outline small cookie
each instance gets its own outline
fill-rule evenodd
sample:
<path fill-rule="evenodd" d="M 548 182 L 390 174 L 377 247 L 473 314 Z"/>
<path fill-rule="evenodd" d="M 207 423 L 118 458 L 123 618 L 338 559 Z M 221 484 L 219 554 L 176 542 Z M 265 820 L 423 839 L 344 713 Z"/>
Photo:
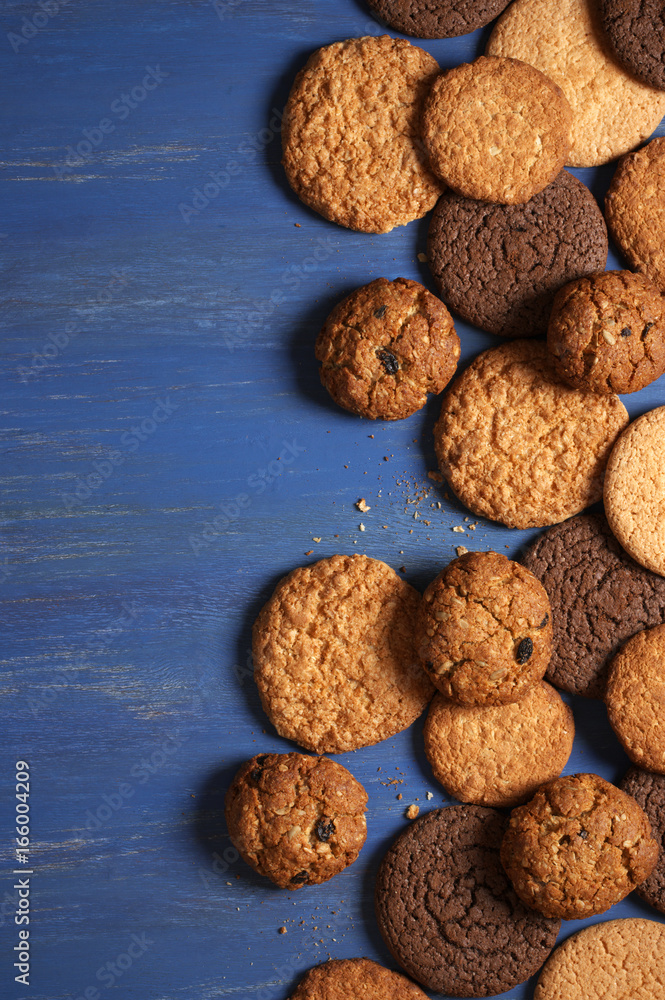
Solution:
<path fill-rule="evenodd" d="M 423 216 L 433 207 L 442 190 L 442 183 L 432 174 L 421 148 L 419 129 L 424 99 L 439 66 L 430 54 L 406 41 L 385 36 L 349 39 L 315 51 L 296 78 L 287 103 L 282 124 L 283 164 L 290 184 L 302 202 L 333 222 L 361 232 L 384 233 Z"/>
<path fill-rule="evenodd" d="M 322 383 L 340 406 L 365 418 L 395 420 L 407 417 L 425 405 L 428 393 L 440 394 L 454 373 L 460 353 L 460 343 L 449 312 L 443 303 L 419 283 L 401 277 L 392 281 L 380 278 L 353 292 L 333 309 L 317 338 L 315 350 L 317 360 L 321 362 L 320 375 Z"/>
<path fill-rule="evenodd" d="M 384 563 L 363 555 L 337 555 L 306 567 L 298 568 L 281 581 L 259 615 L 253 627 L 254 674 L 264 709 L 280 735 L 318 753 L 340 753 L 375 744 L 407 728 L 423 711 L 434 691 L 416 655 L 413 627 L 421 596 Z"/>
<path fill-rule="evenodd" d="M 651 874 L 636 890 L 637 894 L 649 904 L 661 912 L 665 914 L 665 775 L 652 773 L 633 766 L 624 777 L 620 785 L 623 790 L 634 798 L 645 812 L 650 822 L 653 835 L 659 841 L 660 851 L 657 863 Z"/>
<path fill-rule="evenodd" d="M 547 594 L 540 581 L 521 565 L 500 554 L 489 552 L 469 552 L 452 561 L 425 590 L 416 627 L 418 652 L 433 683 L 447 698 L 464 705 L 487 705 L 519 701 L 544 675 L 551 655 L 552 635 L 551 608 Z"/>
<path fill-rule="evenodd" d="M 658 848 L 645 813 L 630 796 L 595 774 L 576 774 L 555 779 L 542 787 L 530 802 L 513 810 L 501 847 L 501 861 L 519 897 L 528 905 L 551 917 L 581 919 L 602 913 L 626 896 L 650 874 L 657 860 Z"/>
<path fill-rule="evenodd" d="M 615 57 L 638 79 L 649 86 L 665 91 L 665 11 L 661 0 L 599 0 L 599 7 L 606 38 Z"/>
<path fill-rule="evenodd" d="M 522 559 L 525 566 L 541 580 L 549 596 L 553 619 L 553 653 L 546 676 L 551 683 L 568 692 L 588 697 L 603 698 L 609 662 L 624 641 L 639 630 L 665 622 L 665 579 L 644 569 L 631 559 L 613 536 L 605 518 L 597 515 L 581 515 L 554 527 L 539 537 Z"/>
<path fill-rule="evenodd" d="M 425 752 L 436 779 L 459 801 L 487 806 L 512 807 L 532 796 L 540 785 L 558 776 L 564 768 L 572 750 L 574 734 L 573 713 L 550 684 L 541 682 L 530 689 L 520 702 L 503 705 L 461 706 L 436 694 L 429 711 L 424 730 Z"/>
<path fill-rule="evenodd" d="M 475 513 L 512 527 L 524 528 L 557 523 L 601 499 L 605 464 L 617 436 L 628 421 L 627 411 L 617 396 L 603 397 L 569 388 L 557 378 L 550 364 L 545 344 L 531 341 L 514 341 L 480 354 L 446 392 L 434 433 L 436 452 L 441 470 L 459 499 Z"/>
<path fill-rule="evenodd" d="M 330 960 L 309 970 L 291 996 L 290 1000 L 365 1000 L 427 1000 L 426 995 L 414 984 L 398 973 L 389 970 L 366 958 Z"/>
<path fill-rule="evenodd" d="M 611 529 L 620 543 L 634 560 L 656 573 L 665 576 L 665 407 L 660 407 L 645 414 L 636 420 L 621 434 L 614 447 L 608 462 L 604 487 L 604 502 L 606 515 Z"/>
<path fill-rule="evenodd" d="M 665 293 L 665 136 L 653 140 L 643 148 L 623 158 L 618 165 L 605 200 L 605 211 L 607 222 L 613 238 L 632 268 L 646 274 L 661 291 Z"/>
<path fill-rule="evenodd" d="M 542 964 L 555 943 L 560 924 L 524 906 L 515 895 L 500 864 L 498 847 L 507 821 L 498 811 L 464 804 L 431 812 L 412 823 L 390 848 L 380 866 L 376 884 L 375 907 L 380 930 L 391 953 L 407 973 L 430 990 L 457 997 L 482 997 L 502 993 L 529 978 Z"/>
<path fill-rule="evenodd" d="M 651 135 L 665 113 L 665 94 L 642 83 L 620 66 L 609 52 L 594 0 L 516 0 L 501 17 L 493 31 L 486 49 L 487 54 L 521 59 L 537 68 L 561 87 L 572 108 L 572 146 L 567 163 L 574 167 L 588 167 L 607 163 L 637 146 Z"/>
<path fill-rule="evenodd" d="M 605 268 L 608 251 L 607 227 L 597 204 L 588 188 L 568 172 L 562 171 L 552 183 L 524 205 L 504 206 L 479 202 L 446 192 L 440 199 L 433 214 L 428 236 L 428 262 L 441 296 L 447 304 L 469 322 L 491 333 L 511 338 L 535 336 L 545 332 L 554 295 L 565 283 Z"/>
<path fill-rule="evenodd" d="M 424 106 L 422 133 L 433 171 L 453 190 L 464 197 L 505 204 L 523 204 L 552 182 L 562 169 L 569 151 L 572 114 L 569 103 L 560 88 L 541 72 L 522 61 L 488 56 L 449 69 L 434 81 Z"/>
<path fill-rule="evenodd" d="M 573 282 L 561 289 L 555 297 L 548 327 L 548 346 L 556 373 L 572 387 L 603 394 L 636 392 L 647 386 L 665 372 L 665 301 L 657 287 L 645 276 L 627 271 L 605 271 Z"/>
<path fill-rule="evenodd" d="M 610 666 L 605 699 L 610 723 L 630 759 L 641 767 L 665 775 L 665 624 L 639 632 L 629 639 L 614 658 Z"/>
<path fill-rule="evenodd" d="M 286 754 L 261 754 L 244 763 L 235 776 L 226 796 L 225 805 L 226 822 L 232 842 L 250 866 L 282 888 L 294 889 L 327 881 L 355 861 L 366 839 L 365 810 L 368 796 L 364 788 L 342 765 L 322 757 L 311 757 L 294 752 Z"/>
<path fill-rule="evenodd" d="M 470 33 L 490 22 L 504 10 L 510 0 L 367 0 L 368 5 L 384 23 L 405 34 L 420 38 L 450 38 Z"/>
<path fill-rule="evenodd" d="M 665 925 L 641 918 L 628 918 L 602 922 L 585 928 L 570 937 L 559 946 L 547 962 L 537 983 L 534 1000 L 663 1000 L 665 996 Z"/>

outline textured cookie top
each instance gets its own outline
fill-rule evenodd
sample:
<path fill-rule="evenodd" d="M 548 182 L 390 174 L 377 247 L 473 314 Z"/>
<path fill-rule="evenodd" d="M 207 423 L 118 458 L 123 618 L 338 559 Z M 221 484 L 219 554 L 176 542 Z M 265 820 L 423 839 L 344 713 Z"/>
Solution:
<path fill-rule="evenodd" d="M 554 527 L 540 537 L 521 560 L 542 582 L 550 598 L 553 618 L 553 654 L 546 676 L 556 686 L 571 693 L 598 698 L 603 696 L 609 662 L 624 641 L 641 629 L 665 622 L 665 579 L 648 571 L 633 561 L 614 538 L 604 517 L 593 515 L 581 515 Z"/>
<path fill-rule="evenodd" d="M 528 905 L 551 917 L 580 919 L 601 913 L 623 898 L 650 874 L 657 860 L 658 844 L 652 836 L 649 822 L 644 812 L 630 796 L 595 774 L 579 774 L 557 778 L 543 786 L 530 802 L 513 810 L 501 847 L 501 861 L 519 897 Z"/>
<path fill-rule="evenodd" d="M 421 38 L 449 38 L 469 33 L 487 24 L 501 13 L 507 5 L 508 0 L 367 0 L 368 4 L 377 14 L 382 21 L 405 34 Z"/>
<path fill-rule="evenodd" d="M 605 697 L 610 722 L 630 759 L 635 763 L 651 771 L 665 774 L 665 624 L 639 632 L 629 639 L 614 658 L 610 666 Z"/>
<path fill-rule="evenodd" d="M 585 928 L 567 939 L 552 955 L 542 971 L 535 991 L 534 1000 L 661 1000 L 665 995 L 665 925 L 647 919 L 629 918 L 602 922 Z"/>
<path fill-rule="evenodd" d="M 558 776 L 564 768 L 572 750 L 574 734 L 573 713 L 550 684 L 540 682 L 530 689 L 520 702 L 503 705 L 463 706 L 436 695 L 430 707 L 425 727 L 425 752 L 437 780 L 459 801 L 488 806 L 512 807 L 532 796 L 540 785 Z"/>
<path fill-rule="evenodd" d="M 569 103 L 560 88 L 541 72 L 522 61 L 489 56 L 459 65 L 445 72 L 434 81 L 426 101 L 423 116 L 423 137 L 433 170 L 453 190 L 464 197 L 506 204 L 524 203 L 554 180 L 563 167 L 569 151 L 572 114 Z"/>
<path fill-rule="evenodd" d="M 380 278 L 353 292 L 333 309 L 317 338 L 315 350 L 317 360 L 321 361 L 320 376 L 323 384 L 337 403 L 352 412 L 371 419 L 400 419 L 408 416 L 425 405 L 428 393 L 441 393 L 454 373 L 460 353 L 460 343 L 449 312 L 443 303 L 419 283 L 401 277 L 392 281 Z"/>
<path fill-rule="evenodd" d="M 632 558 L 652 571 L 665 576 L 665 407 L 660 407 L 645 414 L 632 423 L 621 435 L 613 449 L 608 463 L 604 491 L 605 512 L 612 531 Z"/>
<path fill-rule="evenodd" d="M 408 727 L 422 712 L 434 691 L 418 660 L 412 631 L 421 596 L 386 564 L 362 555 L 347 556 L 337 555 L 304 568 L 298 568 L 281 581 L 259 615 L 253 629 L 254 674 L 264 708 L 279 734 L 319 753 L 340 753 L 377 743 Z"/>
<path fill-rule="evenodd" d="M 305 885 L 323 883 L 355 860 L 366 839 L 365 809 L 368 795 L 362 785 L 341 765 L 325 758 L 310 757 L 294 752 L 287 754 L 260 754 L 242 765 L 227 792 L 225 803 L 226 821 L 231 839 L 247 863 L 281 887 L 293 890 Z"/>
<path fill-rule="evenodd" d="M 572 142 L 568 163 L 576 167 L 593 166 L 606 163 L 632 149 L 651 135 L 665 113 L 665 94 L 642 83 L 620 66 L 609 51 L 593 0 L 516 0 L 501 17 L 493 31 L 487 47 L 487 54 L 521 59 L 539 69 L 561 87 L 571 106 L 573 115 Z"/>
<path fill-rule="evenodd" d="M 645 84 L 665 91 L 665 11 L 662 0 L 598 0 L 603 27 L 612 52 L 627 69 Z"/>
<path fill-rule="evenodd" d="M 505 818 L 495 810 L 466 806 L 453 806 L 427 814 L 409 826 L 386 853 L 378 873 L 375 902 L 379 927 L 390 952 L 411 976 L 431 990 L 458 997 L 479 997 L 502 993 L 528 978 L 538 969 L 554 945 L 560 924 L 524 906 L 514 893 L 500 864 L 498 846 L 505 827 Z"/>
<path fill-rule="evenodd" d="M 550 659 L 552 639 L 551 607 L 542 583 L 521 565 L 496 552 L 470 552 L 452 561 L 426 589 L 420 608 L 417 626 L 418 652 L 433 683 L 448 698 L 465 705 L 497 704 L 518 701 L 544 674 Z"/>
<path fill-rule="evenodd" d="M 652 773 L 633 766 L 623 778 L 620 788 L 635 799 L 645 812 L 650 822 L 653 835 L 659 841 L 660 851 L 657 863 L 651 874 L 637 889 L 638 895 L 661 912 L 665 914 L 665 775 Z"/>
<path fill-rule="evenodd" d="M 310 969 L 300 983 L 289 1000 L 362 1000 L 427 1000 L 426 995 L 413 983 L 403 976 L 365 958 L 332 960 Z"/>
<path fill-rule="evenodd" d="M 615 241 L 632 267 L 646 274 L 659 288 L 661 292 L 665 292 L 665 136 L 653 140 L 643 148 L 623 158 L 617 167 L 605 200 L 605 211 L 608 225 Z"/>
<path fill-rule="evenodd" d="M 282 128 L 283 162 L 289 182 L 302 201 L 326 218 L 349 228 L 369 233 L 383 233 L 426 214 L 435 204 L 443 185 L 430 171 L 420 147 L 420 121 L 423 102 L 430 85 L 440 68 L 432 56 L 407 41 L 384 36 L 351 39 L 322 48 L 313 54 L 295 80 L 285 110 Z"/>
<path fill-rule="evenodd" d="M 665 302 L 658 288 L 645 276 L 625 271 L 606 271 L 572 282 L 559 291 L 554 300 L 548 328 L 548 346 L 557 375 L 575 388 L 586 389 L 602 394 L 635 392 L 645 387 L 665 372 Z"/>
<path fill-rule="evenodd" d="M 435 447 L 441 470 L 458 497 L 475 513 L 520 529 L 557 523 L 601 499 L 604 468 L 615 438 L 629 420 L 625 408 L 617 396 L 604 397 L 571 389 L 559 381 L 549 361 L 545 344 L 529 341 L 515 341 L 480 354 L 445 394 L 440 416 L 435 428 Z"/>
<path fill-rule="evenodd" d="M 546 331 L 553 296 L 560 287 L 573 279 L 604 269 L 608 251 L 607 227 L 597 203 L 587 187 L 565 170 L 550 185 L 524 205 L 507 206 L 484 203 L 447 192 L 440 198 L 431 221 L 428 238 L 428 261 L 442 298 L 465 319 L 488 332 L 512 338 L 538 335 Z"/>

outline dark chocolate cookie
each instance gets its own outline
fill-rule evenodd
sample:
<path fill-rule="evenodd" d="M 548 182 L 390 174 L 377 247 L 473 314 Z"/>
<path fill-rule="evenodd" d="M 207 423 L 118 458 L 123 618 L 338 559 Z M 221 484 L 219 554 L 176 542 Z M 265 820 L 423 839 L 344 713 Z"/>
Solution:
<path fill-rule="evenodd" d="M 500 14 L 508 4 L 509 0 L 367 0 L 369 6 L 383 23 L 402 33 L 419 38 L 448 38 L 466 34 L 486 25 Z"/>
<path fill-rule="evenodd" d="M 635 891 L 649 904 L 661 912 L 665 914 L 665 775 L 648 772 L 633 766 L 626 774 L 620 784 L 621 789 L 633 797 L 643 809 L 650 821 L 653 836 L 659 842 L 660 848 L 659 858 L 651 874 Z"/>
<path fill-rule="evenodd" d="M 508 822 L 499 811 L 477 806 L 461 805 L 430 812 L 409 826 L 386 853 L 378 872 L 375 901 L 379 926 L 390 952 L 411 976 L 431 990 L 458 997 L 483 997 L 501 993 L 528 979 L 543 964 L 554 945 L 561 922 L 547 918 L 523 905 L 515 894 L 499 861 L 499 846 Z"/>
<path fill-rule="evenodd" d="M 442 298 L 467 321 L 491 333 L 512 338 L 545 334 L 554 294 L 567 282 L 605 268 L 608 249 L 607 227 L 597 204 L 588 187 L 563 170 L 552 183 L 523 205 L 498 205 L 472 200 L 447 192 L 439 199 L 430 225 L 428 239 L 428 261 Z"/>
<path fill-rule="evenodd" d="M 665 579 L 641 567 L 630 558 L 613 536 L 604 517 L 595 515 L 580 515 L 552 528 L 538 539 L 521 561 L 543 584 L 551 601 L 554 629 L 552 658 L 546 676 L 554 685 L 570 693 L 599 698 L 603 696 L 609 662 L 624 642 L 636 632 L 665 622 Z"/>
<path fill-rule="evenodd" d="M 616 58 L 641 81 L 658 89 L 665 90 L 665 8 L 661 0 L 599 0 L 599 8 L 607 40 Z"/>

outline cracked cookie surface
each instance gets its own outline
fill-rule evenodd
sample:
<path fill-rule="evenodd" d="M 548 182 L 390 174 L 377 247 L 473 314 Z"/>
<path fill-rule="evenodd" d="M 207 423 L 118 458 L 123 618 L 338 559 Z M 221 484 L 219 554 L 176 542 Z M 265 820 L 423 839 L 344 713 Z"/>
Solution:
<path fill-rule="evenodd" d="M 538 579 L 521 565 L 496 552 L 470 552 L 452 561 L 425 590 L 417 622 L 418 652 L 433 683 L 445 697 L 464 705 L 498 704 L 518 701 L 543 677 L 550 659 L 552 639 L 551 609 L 547 593 Z"/>
<path fill-rule="evenodd" d="M 635 76 L 644 83 L 665 91 L 665 8 L 660 0 L 599 0 L 599 7 L 605 35 L 616 58 Z"/>
<path fill-rule="evenodd" d="M 660 852 L 656 866 L 646 880 L 637 887 L 637 894 L 649 904 L 661 912 L 665 914 L 665 775 L 653 773 L 633 766 L 626 774 L 620 784 L 620 788 L 635 799 L 645 812 L 650 822 L 653 835 L 659 841 Z"/>
<path fill-rule="evenodd" d="M 560 923 L 523 906 L 510 885 L 499 860 L 499 844 L 507 821 L 499 811 L 464 804 L 431 812 L 412 823 L 391 846 L 381 864 L 377 878 L 375 900 L 377 920 L 387 947 L 406 972 L 428 989 L 457 997 L 481 997 L 502 993 L 527 979 L 540 967 L 555 943 Z"/>
<path fill-rule="evenodd" d="M 244 763 L 235 776 L 226 796 L 225 805 L 226 822 L 232 841 L 246 862 L 260 874 L 269 878 L 279 887 L 293 890 L 305 885 L 319 884 L 326 881 L 355 861 L 366 839 L 365 813 L 367 794 L 362 785 L 340 764 L 322 757 L 311 757 L 294 752 L 286 754 L 261 754 Z"/>
<path fill-rule="evenodd" d="M 321 362 L 320 375 L 322 383 L 336 402 L 347 410 L 370 419 L 402 419 L 424 406 L 429 393 L 440 394 L 454 373 L 460 353 L 460 343 L 447 307 L 419 283 L 401 277 L 392 281 L 381 277 L 351 293 L 333 309 L 318 336 L 315 348 L 316 359 Z"/>
<path fill-rule="evenodd" d="M 528 905 L 551 917 L 581 919 L 602 913 L 626 896 L 650 874 L 657 860 L 658 845 L 652 834 L 646 814 L 630 796 L 595 774 L 578 774 L 558 778 L 544 785 L 528 804 L 513 809 L 501 847 L 501 861 L 519 897 Z"/>
<path fill-rule="evenodd" d="M 384 23 L 405 34 L 420 38 L 448 38 L 466 34 L 486 25 L 504 10 L 510 0 L 366 0 L 370 7 Z"/>
<path fill-rule="evenodd" d="M 609 671 L 605 700 L 611 725 L 630 759 L 650 771 L 665 774 L 665 717 L 662 709 L 665 704 L 665 624 L 637 633 L 629 639 L 613 659 Z"/>
<path fill-rule="evenodd" d="M 605 215 L 613 238 L 632 268 L 647 275 L 661 291 L 665 293 L 665 136 L 654 139 L 642 148 L 626 156 L 619 162 L 605 199 Z"/>
<path fill-rule="evenodd" d="M 309 970 L 289 1000 L 362 1000 L 429 1000 L 426 996 L 416 985 L 400 974 L 385 968 L 366 958 L 331 960 Z"/>

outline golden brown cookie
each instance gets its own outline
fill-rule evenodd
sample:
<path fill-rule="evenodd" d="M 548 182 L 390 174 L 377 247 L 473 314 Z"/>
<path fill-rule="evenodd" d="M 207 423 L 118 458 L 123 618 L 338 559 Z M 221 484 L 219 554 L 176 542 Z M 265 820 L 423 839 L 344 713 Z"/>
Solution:
<path fill-rule="evenodd" d="M 661 291 L 665 293 L 665 137 L 658 137 L 641 149 L 624 157 L 619 164 L 613 178 L 605 200 L 605 214 L 611 235 L 626 258 L 631 267 L 647 275 Z"/>
<path fill-rule="evenodd" d="M 464 197 L 503 204 L 523 204 L 551 183 L 563 167 L 570 148 L 572 110 L 561 89 L 540 71 L 520 60 L 488 56 L 451 68 L 435 80 L 426 101 L 423 116 L 423 137 L 433 170 L 453 190 Z"/>
<path fill-rule="evenodd" d="M 539 69 L 561 87 L 571 106 L 573 116 L 572 145 L 567 164 L 577 167 L 593 166 L 608 162 L 634 148 L 651 135 L 665 113 L 665 93 L 643 84 L 622 68 L 609 51 L 594 0 L 516 0 L 499 19 L 487 46 L 487 54 L 521 59 Z"/>
<path fill-rule="evenodd" d="M 384 233 L 425 215 L 434 205 L 444 186 L 431 172 L 420 144 L 420 120 L 424 98 L 439 67 L 433 57 L 410 42 L 385 36 L 349 39 L 317 50 L 297 76 L 288 99 L 282 124 L 283 162 L 290 185 L 303 202 L 328 219 L 348 228 L 371 233 Z"/>
<path fill-rule="evenodd" d="M 426 995 L 413 983 L 401 974 L 391 971 L 366 958 L 340 960 L 331 960 L 309 970 L 289 1000 L 362 1000 L 427 1000 Z"/>
<path fill-rule="evenodd" d="M 586 927 L 563 942 L 549 958 L 540 975 L 533 1000 L 665 1000 L 665 925 L 648 919 L 628 918 L 603 922 Z"/>
<path fill-rule="evenodd" d="M 595 774 L 578 774 L 558 778 L 544 785 L 528 803 L 513 810 L 501 847 L 501 860 L 518 896 L 527 904 L 548 916 L 566 919 L 580 919 L 604 912 L 627 895 L 650 874 L 656 863 L 659 849 L 645 813 L 630 796 Z"/>
<path fill-rule="evenodd" d="M 558 379 L 548 359 L 546 344 L 529 341 L 514 341 L 480 354 L 446 392 L 435 431 L 435 446 L 440 468 L 455 493 L 473 512 L 512 527 L 522 528 L 554 524 L 582 510 L 602 497 L 604 467 L 616 437 L 628 421 L 627 411 L 617 396 L 604 397 L 571 389 Z"/>
<path fill-rule="evenodd" d="M 226 820 L 231 840 L 246 862 L 260 874 L 269 878 L 279 887 L 293 889 L 326 881 L 355 861 L 366 839 L 365 813 L 367 794 L 364 788 L 342 765 L 322 757 L 312 757 L 293 752 L 286 754 L 261 754 L 244 763 L 236 774 L 226 794 L 225 807 Z"/>
<path fill-rule="evenodd" d="M 448 698 L 465 705 L 486 705 L 519 701 L 543 676 L 550 660 L 552 643 L 552 620 L 550 602 L 540 581 L 523 566 L 502 555 L 491 552 L 469 552 L 452 561 L 426 589 L 420 608 L 416 630 L 419 654 L 434 685 Z"/>
<path fill-rule="evenodd" d="M 636 634 L 626 642 L 611 662 L 605 698 L 610 722 L 631 761 L 650 771 L 665 774 L 665 625 L 660 625 Z"/>
<path fill-rule="evenodd" d="M 380 278 L 353 292 L 333 309 L 317 338 L 315 350 L 317 360 L 321 362 L 320 375 L 322 383 L 340 406 L 366 418 L 395 420 L 407 417 L 425 405 L 428 393 L 440 394 L 454 373 L 460 353 L 460 343 L 449 312 L 443 303 L 419 283 L 401 277 L 392 281 Z"/>
<path fill-rule="evenodd" d="M 571 282 L 559 291 L 554 300 L 548 328 L 548 346 L 556 373 L 572 387 L 605 394 L 637 392 L 665 373 L 665 301 L 657 287 L 645 276 L 627 271 L 605 271 Z"/>
<path fill-rule="evenodd" d="M 500 807 L 512 807 L 532 796 L 540 785 L 558 776 L 564 768 L 572 750 L 574 731 L 573 713 L 553 687 L 541 681 L 530 689 L 520 702 L 497 705 L 463 706 L 436 695 L 429 709 L 424 732 L 425 752 L 435 777 L 449 793 L 461 802 Z"/>
<path fill-rule="evenodd" d="M 637 563 L 665 577 L 665 407 L 660 407 L 645 414 L 636 420 L 621 434 L 614 447 L 608 462 L 604 488 L 605 512 L 612 531 L 622 546 Z"/>
<path fill-rule="evenodd" d="M 253 627 L 254 674 L 264 709 L 280 735 L 318 753 L 340 753 L 375 744 L 407 728 L 423 711 L 434 691 L 418 659 L 412 632 L 421 596 L 384 563 L 363 555 L 335 556 L 293 571 L 281 581 L 259 615 Z"/>

